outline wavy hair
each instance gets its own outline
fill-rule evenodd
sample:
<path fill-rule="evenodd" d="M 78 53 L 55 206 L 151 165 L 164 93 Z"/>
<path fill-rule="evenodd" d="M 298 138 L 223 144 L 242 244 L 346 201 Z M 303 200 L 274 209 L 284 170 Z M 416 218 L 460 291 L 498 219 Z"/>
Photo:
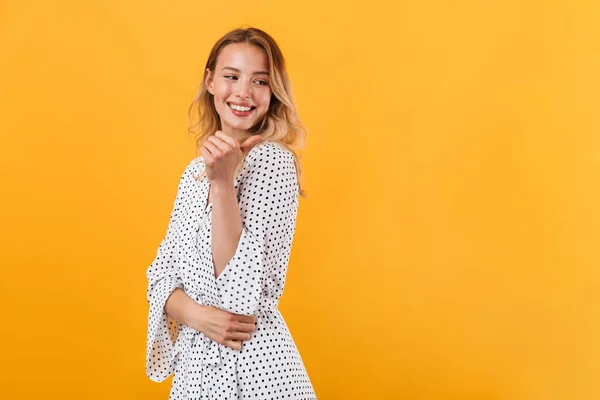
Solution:
<path fill-rule="evenodd" d="M 208 92 L 206 84 L 207 68 L 214 76 L 219 54 L 228 44 L 239 43 L 250 44 L 262 49 L 266 53 L 269 64 L 269 84 L 272 93 L 268 110 L 262 120 L 249 129 L 249 133 L 261 135 L 264 141 L 275 142 L 293 153 L 299 189 L 299 194 L 303 197 L 307 197 L 306 191 L 302 187 L 303 175 L 300 162 L 303 152 L 308 131 L 302 123 L 298 115 L 290 80 L 287 73 L 285 59 L 276 41 L 264 31 L 251 27 L 245 27 L 230 31 L 217 41 L 210 52 L 204 71 L 204 76 L 200 88 L 188 110 L 189 118 L 188 131 L 196 136 L 196 142 L 197 150 L 212 135 L 221 128 L 220 118 L 215 107 L 213 95 Z M 195 179 L 200 180 L 206 176 L 204 171 Z M 243 164 L 243 160 L 237 169 L 238 173 Z"/>

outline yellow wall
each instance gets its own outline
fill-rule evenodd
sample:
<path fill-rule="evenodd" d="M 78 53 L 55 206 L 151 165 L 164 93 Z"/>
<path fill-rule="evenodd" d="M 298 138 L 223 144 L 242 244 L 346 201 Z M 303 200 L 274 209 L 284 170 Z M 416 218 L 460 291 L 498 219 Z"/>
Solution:
<path fill-rule="evenodd" d="M 598 98 L 600 91 L 600 4 L 590 1 L 397 1 L 356 3 L 343 1 L 262 2 L 6 1 L 0 7 L 0 65 L 1 265 L 0 397 L 7 399 L 166 399 L 170 383 L 154 384 L 144 376 L 147 307 L 145 272 L 164 234 L 181 172 L 195 153 L 194 140 L 186 134 L 187 108 L 199 83 L 208 51 L 221 34 L 244 23 L 263 28 L 279 41 L 288 60 L 301 116 L 311 132 L 304 163 L 309 200 L 302 199 L 287 285 L 281 306 L 320 399 L 511 400 L 593 400 L 600 398 L 599 236 L 600 232 L 600 148 Z"/>

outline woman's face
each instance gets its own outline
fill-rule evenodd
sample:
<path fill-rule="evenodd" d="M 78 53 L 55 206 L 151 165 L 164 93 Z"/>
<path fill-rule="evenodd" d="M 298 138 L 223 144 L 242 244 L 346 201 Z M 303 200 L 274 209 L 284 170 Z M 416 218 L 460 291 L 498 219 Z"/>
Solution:
<path fill-rule="evenodd" d="M 207 69 L 207 79 L 206 83 L 208 91 L 214 96 L 214 103 L 221 120 L 221 131 L 237 139 L 242 139 L 246 137 L 250 128 L 262 120 L 269 108 L 271 93 L 268 73 L 269 69 L 267 54 L 260 47 L 243 43 L 234 43 L 224 47 L 218 57 L 214 75 Z"/>

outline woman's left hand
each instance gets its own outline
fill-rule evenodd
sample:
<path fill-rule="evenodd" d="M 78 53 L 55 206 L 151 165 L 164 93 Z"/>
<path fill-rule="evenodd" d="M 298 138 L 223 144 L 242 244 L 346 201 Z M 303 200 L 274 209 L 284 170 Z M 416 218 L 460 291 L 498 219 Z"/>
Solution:
<path fill-rule="evenodd" d="M 217 131 L 216 133 L 208 138 L 200 148 L 200 152 L 204 158 L 206 166 L 206 175 L 211 183 L 222 183 L 229 184 L 233 183 L 234 175 L 239 164 L 248 151 L 257 143 L 263 139 L 260 135 L 255 135 L 248 138 L 241 144 L 236 140 L 225 134 L 221 131 Z"/>

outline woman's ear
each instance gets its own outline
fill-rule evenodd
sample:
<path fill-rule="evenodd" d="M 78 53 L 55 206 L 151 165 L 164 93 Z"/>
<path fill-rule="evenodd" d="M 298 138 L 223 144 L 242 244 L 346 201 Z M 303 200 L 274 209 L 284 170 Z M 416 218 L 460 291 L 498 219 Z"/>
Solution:
<path fill-rule="evenodd" d="M 207 89 L 210 94 L 214 95 L 213 88 L 213 78 L 211 72 L 209 68 L 207 68 L 206 71 L 206 78 L 205 82 Z"/>

